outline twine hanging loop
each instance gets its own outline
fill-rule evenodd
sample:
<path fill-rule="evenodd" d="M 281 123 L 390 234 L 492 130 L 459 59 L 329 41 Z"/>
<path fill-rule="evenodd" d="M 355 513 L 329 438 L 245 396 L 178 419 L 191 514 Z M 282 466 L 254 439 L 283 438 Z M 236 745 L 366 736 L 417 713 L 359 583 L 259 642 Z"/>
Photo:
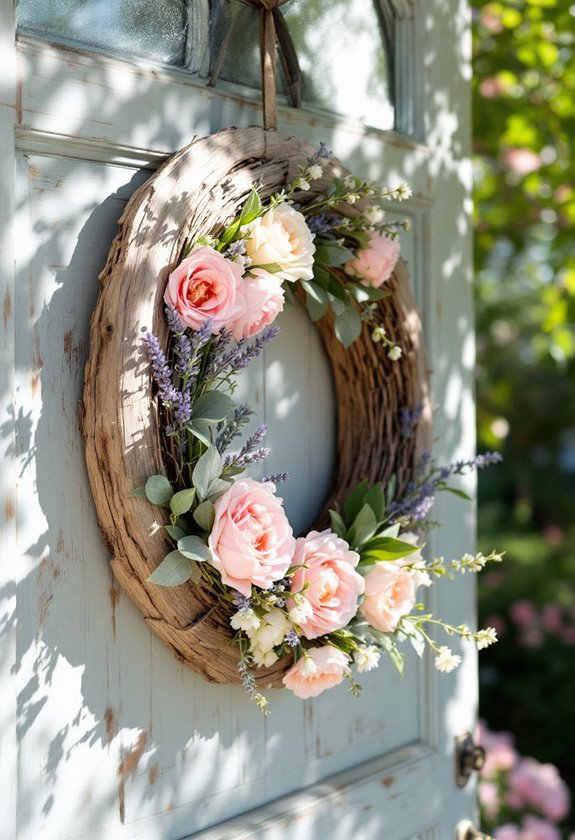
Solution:
<path fill-rule="evenodd" d="M 276 23 L 277 17 L 280 13 L 278 8 L 289 0 L 248 0 L 252 5 L 259 9 L 260 19 L 260 41 L 262 84 L 263 116 L 264 128 L 276 130 L 277 126 L 277 99 L 276 76 L 276 42 L 277 38 Z"/>

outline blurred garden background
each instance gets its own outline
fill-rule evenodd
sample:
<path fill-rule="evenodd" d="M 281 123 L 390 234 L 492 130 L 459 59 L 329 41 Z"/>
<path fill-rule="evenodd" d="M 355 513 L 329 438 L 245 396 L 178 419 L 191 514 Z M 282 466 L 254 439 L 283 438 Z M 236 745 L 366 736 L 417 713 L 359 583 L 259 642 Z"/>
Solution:
<path fill-rule="evenodd" d="M 488 764 L 479 793 L 483 803 L 483 827 L 504 840 L 555 840 L 575 833 L 575 806 L 567 813 L 567 788 L 575 795 L 575 51 L 575 0 L 473 0 L 474 72 L 475 267 L 478 345 L 477 374 L 479 451 L 500 450 L 505 461 L 481 473 L 479 495 L 479 548 L 488 551 L 495 547 L 507 550 L 504 565 L 481 576 L 479 598 L 480 624 L 496 626 L 501 642 L 480 654 L 481 716 L 492 730 L 512 732 L 513 739 L 486 737 L 500 758 Z M 551 769 L 540 770 L 541 764 L 553 764 L 567 786 L 562 788 Z M 535 757 L 536 763 L 523 766 L 519 755 Z"/>

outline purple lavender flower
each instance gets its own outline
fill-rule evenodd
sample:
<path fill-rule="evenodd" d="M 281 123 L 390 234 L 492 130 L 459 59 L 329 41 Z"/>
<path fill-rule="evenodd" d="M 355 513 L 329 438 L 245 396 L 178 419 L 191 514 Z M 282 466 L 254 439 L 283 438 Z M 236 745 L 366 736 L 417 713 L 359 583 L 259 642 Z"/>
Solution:
<path fill-rule="evenodd" d="M 265 477 L 261 479 L 261 483 L 271 482 L 277 485 L 286 481 L 289 480 L 289 473 L 285 472 L 277 472 Z"/>
<path fill-rule="evenodd" d="M 403 437 L 411 437 L 415 432 L 418 424 L 423 412 L 423 405 L 419 404 L 412 412 L 406 407 L 401 408 L 400 420 L 401 418 L 400 435 Z"/>
<path fill-rule="evenodd" d="M 166 357 L 160 346 L 159 340 L 154 334 L 147 332 L 143 338 L 152 368 L 152 374 L 158 388 L 158 393 L 163 403 L 169 405 L 173 404 L 177 402 L 179 393 L 173 384 L 173 372 L 168 364 Z"/>
<path fill-rule="evenodd" d="M 291 647 L 297 647 L 299 644 L 299 637 L 296 631 L 292 628 L 287 634 L 285 638 L 286 643 Z"/>

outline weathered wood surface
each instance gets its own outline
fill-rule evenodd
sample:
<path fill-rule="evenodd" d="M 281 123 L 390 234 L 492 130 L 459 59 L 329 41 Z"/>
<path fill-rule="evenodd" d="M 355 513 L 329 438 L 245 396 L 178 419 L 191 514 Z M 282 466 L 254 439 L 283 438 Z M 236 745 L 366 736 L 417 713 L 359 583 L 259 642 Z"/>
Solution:
<path fill-rule="evenodd" d="M 196 140 L 172 157 L 130 200 L 120 222 L 120 230 L 101 276 L 102 288 L 92 320 L 83 409 L 83 422 L 88 470 L 101 528 L 111 552 L 113 573 L 153 629 L 180 659 L 212 681 L 238 683 L 237 651 L 232 647 L 228 611 L 214 603 L 209 594 L 192 584 L 168 589 L 149 584 L 145 581 L 171 547 L 157 525 L 158 510 L 129 494 L 151 474 L 166 473 L 160 452 L 158 423 L 147 359 L 142 349 L 142 333 L 149 329 L 167 341 L 163 315 L 163 293 L 167 276 L 181 258 L 185 243 L 215 232 L 234 217 L 255 182 L 261 184 L 261 197 L 266 197 L 293 178 L 312 150 L 296 138 L 254 128 L 225 130 L 209 138 Z M 411 475 L 415 445 L 400 438 L 400 408 L 426 404 L 422 435 L 428 438 L 430 417 L 425 354 L 420 324 L 404 264 L 400 263 L 389 285 L 393 294 L 378 305 L 389 335 L 403 347 L 404 357 L 394 364 L 371 338 L 368 327 L 347 352 L 335 338 L 327 318 L 317 324 L 334 374 L 338 418 L 338 467 L 330 504 L 340 502 L 361 479 L 386 482 L 395 472 L 400 488 Z M 284 659 L 268 670 L 257 672 L 263 685 L 281 686 L 281 677 L 291 662 Z M 347 174 L 336 161 L 330 161 L 323 178 L 311 188 L 319 192 L 333 174 Z"/>

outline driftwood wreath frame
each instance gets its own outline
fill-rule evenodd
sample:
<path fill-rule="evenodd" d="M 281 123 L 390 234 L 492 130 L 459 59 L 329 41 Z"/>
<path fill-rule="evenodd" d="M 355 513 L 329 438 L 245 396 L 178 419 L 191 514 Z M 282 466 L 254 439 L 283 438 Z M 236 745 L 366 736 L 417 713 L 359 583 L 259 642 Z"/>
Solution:
<path fill-rule="evenodd" d="M 259 128 L 230 129 L 196 140 L 169 159 L 130 199 L 119 223 L 120 228 L 101 276 L 101 289 L 91 323 L 90 346 L 81 411 L 88 471 L 100 526 L 111 553 L 111 565 L 117 580 L 144 616 L 149 626 L 173 651 L 177 657 L 212 682 L 239 683 L 237 650 L 230 644 L 232 633 L 226 606 L 192 583 L 169 589 L 145 582 L 170 548 L 166 533 L 157 528 L 157 509 L 129 494 L 151 474 L 166 473 L 161 454 L 159 425 L 148 361 L 142 345 L 143 332 L 150 330 L 167 343 L 163 296 L 167 276 L 181 259 L 185 243 L 218 231 L 233 219 L 257 181 L 263 200 L 292 180 L 313 151 L 299 139 Z M 361 479 L 386 482 L 395 472 L 400 490 L 412 475 L 417 447 L 429 439 L 430 415 L 426 361 L 421 324 L 410 288 L 406 264 L 401 260 L 387 285 L 392 294 L 379 303 L 380 317 L 390 338 L 403 348 L 403 358 L 393 363 L 371 338 L 368 327 L 347 351 L 336 339 L 327 317 L 316 324 L 332 368 L 338 415 L 338 459 L 335 482 L 329 505 L 340 502 Z M 423 403 L 425 410 L 416 441 L 400 447 L 400 411 Z M 267 669 L 258 669 L 258 683 L 281 688 L 281 678 L 291 663 L 288 658 Z M 334 176 L 344 177 L 348 172 L 332 157 L 325 167 L 324 178 L 312 183 L 311 194 L 320 192 Z"/>

